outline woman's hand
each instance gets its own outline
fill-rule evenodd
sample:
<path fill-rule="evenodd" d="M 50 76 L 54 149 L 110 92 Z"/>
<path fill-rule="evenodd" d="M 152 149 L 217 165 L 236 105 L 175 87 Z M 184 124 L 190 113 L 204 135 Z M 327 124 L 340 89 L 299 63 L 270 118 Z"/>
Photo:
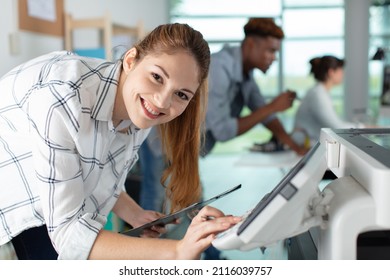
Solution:
<path fill-rule="evenodd" d="M 134 216 L 133 221 L 131 225 L 134 227 L 138 227 L 147 223 L 155 220 L 160 218 L 164 216 L 164 214 L 158 212 L 147 210 L 141 209 L 143 210 L 138 211 L 137 215 Z M 166 230 L 164 226 L 155 226 L 157 225 L 153 226 L 149 229 L 145 229 L 142 234 L 141 237 L 147 237 L 156 238 L 160 236 L 162 234 L 166 232 Z"/>
<path fill-rule="evenodd" d="M 224 213 L 217 209 L 209 206 L 205 206 L 193 219 L 183 239 L 177 243 L 177 259 L 199 259 L 202 252 L 209 247 L 211 243 L 215 238 L 216 234 L 225 230 L 238 223 L 241 219 L 240 217 L 230 216 L 225 216 Z"/>
<path fill-rule="evenodd" d="M 120 195 L 115 205 L 114 206 L 113 211 L 122 219 L 135 228 L 155 220 L 164 216 L 164 214 L 155 211 L 145 210 L 136 203 L 127 193 L 123 191 Z M 165 227 L 153 226 L 152 228 L 144 231 L 141 237 L 158 237 L 162 234 L 166 232 Z"/>

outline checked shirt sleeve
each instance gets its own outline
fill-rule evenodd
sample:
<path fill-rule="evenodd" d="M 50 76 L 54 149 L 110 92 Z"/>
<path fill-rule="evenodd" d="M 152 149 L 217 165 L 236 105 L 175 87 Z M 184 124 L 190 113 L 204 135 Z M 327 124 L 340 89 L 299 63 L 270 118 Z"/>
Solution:
<path fill-rule="evenodd" d="M 31 134 L 34 138 L 33 156 L 35 168 L 37 174 L 42 208 L 48 231 L 54 246 L 59 254 L 59 258 L 70 259 L 87 259 L 91 248 L 98 233 L 105 223 L 105 217 L 95 213 L 84 213 L 83 209 L 85 202 L 85 194 L 79 156 L 75 143 L 79 137 L 78 132 L 83 119 L 80 115 L 81 110 L 77 91 L 73 91 L 66 85 L 50 82 L 33 92 L 30 98 L 28 114 L 31 121 Z"/>

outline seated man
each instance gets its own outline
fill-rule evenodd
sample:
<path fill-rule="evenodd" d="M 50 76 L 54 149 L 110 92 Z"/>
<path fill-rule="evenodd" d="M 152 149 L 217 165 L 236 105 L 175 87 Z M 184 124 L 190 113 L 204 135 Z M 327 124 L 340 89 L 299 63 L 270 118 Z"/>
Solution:
<path fill-rule="evenodd" d="M 274 114 L 290 108 L 295 98 L 295 93 L 290 91 L 283 92 L 267 105 L 253 77 L 253 70 L 258 69 L 265 73 L 276 58 L 276 54 L 280 47 L 284 34 L 281 28 L 276 25 L 272 19 L 264 18 L 251 18 L 244 27 L 245 37 L 239 47 L 226 46 L 217 53 L 212 54 L 209 75 L 209 100 L 206 118 L 206 141 L 204 147 L 203 156 L 211 151 L 216 142 L 229 140 L 246 132 L 257 124 L 261 122 L 271 131 L 276 139 L 290 148 L 300 155 L 304 154 L 307 149 L 295 143 Z M 240 117 L 241 111 L 245 105 L 252 111 L 248 116 Z"/>

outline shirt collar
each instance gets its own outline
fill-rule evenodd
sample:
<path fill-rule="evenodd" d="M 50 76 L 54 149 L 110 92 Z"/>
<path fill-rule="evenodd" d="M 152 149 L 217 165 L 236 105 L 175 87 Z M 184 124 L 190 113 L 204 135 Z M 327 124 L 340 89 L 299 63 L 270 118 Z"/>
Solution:
<path fill-rule="evenodd" d="M 108 66 L 103 72 L 101 81 L 97 91 L 96 101 L 93 107 L 92 112 L 92 118 L 100 121 L 104 121 L 108 122 L 108 127 L 110 131 L 117 132 L 129 126 L 129 131 L 139 131 L 140 129 L 133 124 L 131 120 L 124 120 L 115 128 L 112 120 L 113 112 L 117 90 L 119 84 L 119 80 L 122 66 L 122 62 L 120 59 L 119 61 Z"/>
<path fill-rule="evenodd" d="M 121 71 L 122 61 L 117 62 L 112 64 L 105 68 L 102 74 L 99 86 L 97 88 L 95 103 L 93 106 L 92 111 L 91 117 L 97 120 L 102 121 L 111 121 L 112 117 L 115 100 L 117 90 Z"/>

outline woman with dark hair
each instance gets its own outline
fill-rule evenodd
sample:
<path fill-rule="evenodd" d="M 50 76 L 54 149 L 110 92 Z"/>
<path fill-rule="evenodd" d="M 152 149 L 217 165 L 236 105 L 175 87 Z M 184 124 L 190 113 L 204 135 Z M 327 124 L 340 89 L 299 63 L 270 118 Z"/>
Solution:
<path fill-rule="evenodd" d="M 207 79 L 210 60 L 209 48 L 201 33 L 185 24 L 166 24 L 156 28 L 132 48 L 117 62 L 83 57 L 64 51 L 51 53 L 31 60 L 13 69 L 0 79 L 0 177 L 2 183 L 0 189 L 0 245 L 12 241 L 19 259 L 196 259 L 211 243 L 217 233 L 226 229 L 239 221 L 238 217 L 226 216 L 219 210 L 206 206 L 194 218 L 183 240 L 130 237 L 103 229 L 110 211 L 135 228 L 163 215 L 142 209 L 125 191 L 124 184 L 127 174 L 138 159 L 138 149 L 154 125 L 160 128 L 164 153 L 167 158 L 168 167 L 163 177 L 170 179 L 166 189 L 173 211 L 199 201 L 201 190 L 198 166 L 202 123 L 204 119 L 207 97 Z M 155 227 L 144 233 L 148 237 L 156 237 L 165 231 L 163 227 Z M 215 219 L 206 219 L 209 215 Z"/>
<path fill-rule="evenodd" d="M 310 73 L 314 76 L 316 83 L 307 93 L 305 97 L 302 100 L 295 117 L 294 137 L 298 142 L 303 143 L 305 138 L 311 142 L 319 140 L 321 128 L 347 128 L 356 127 L 357 124 L 345 121 L 337 115 L 332 103 L 330 92 L 332 88 L 342 83 L 344 71 L 344 60 L 330 55 L 326 55 L 321 57 L 316 57 L 310 60 L 311 68 Z"/>

